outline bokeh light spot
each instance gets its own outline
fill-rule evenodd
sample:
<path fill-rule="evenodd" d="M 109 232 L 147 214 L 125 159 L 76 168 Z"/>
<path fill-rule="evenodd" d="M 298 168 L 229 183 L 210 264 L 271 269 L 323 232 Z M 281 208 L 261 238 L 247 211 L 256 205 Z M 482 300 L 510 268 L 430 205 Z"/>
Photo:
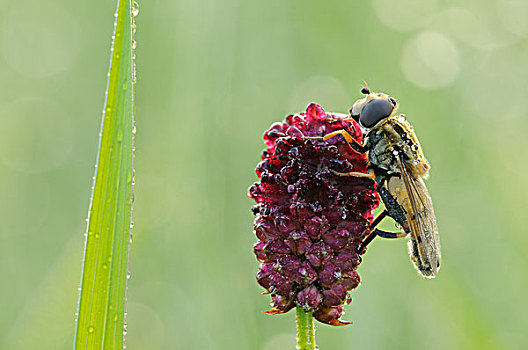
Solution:
<path fill-rule="evenodd" d="M 49 217 L 51 209 L 51 191 L 49 183 L 41 177 L 30 175 L 26 175 L 11 171 L 4 170 L 0 179 L 0 197 L 3 203 L 5 203 L 0 211 L 0 220 L 2 227 L 0 231 L 0 237 L 4 238 L 11 237 L 20 237 L 21 234 L 27 234 L 37 232 L 43 225 Z"/>
<path fill-rule="evenodd" d="M 401 67 L 407 79 L 419 87 L 429 89 L 434 89 L 446 86 L 455 80 L 460 71 L 460 63 L 459 54 L 457 49 L 449 38 L 441 34 L 430 32 L 423 32 L 415 38 L 410 40 L 404 48 L 401 58 Z"/>
<path fill-rule="evenodd" d="M 291 98 L 291 110 L 299 110 L 311 102 L 316 102 L 329 110 L 334 110 L 334 108 L 342 108 L 351 105 L 352 101 L 342 83 L 336 78 L 328 76 L 313 76 L 297 86 L 294 91 Z"/>
<path fill-rule="evenodd" d="M 134 315 L 134 317 L 127 317 L 127 321 L 128 329 L 126 342 L 134 345 L 135 348 L 140 349 L 148 349 L 155 350 L 164 348 L 165 338 L 165 326 L 163 322 L 154 310 L 145 304 L 133 303 L 128 303 L 127 308 L 128 315 Z"/>
<path fill-rule="evenodd" d="M 373 0 L 373 6 L 374 10 L 379 20 L 387 26 L 393 29 L 401 31 L 409 31 L 421 28 L 426 24 L 430 16 L 434 14 L 436 10 L 437 4 L 437 0 L 404 0 L 400 1 L 382 0 Z"/>
<path fill-rule="evenodd" d="M 163 225 L 173 218 L 175 210 L 175 205 L 176 197 L 172 191 L 167 188 L 168 179 L 158 177 L 154 175 L 151 175 L 148 182 L 144 182 L 142 186 L 137 188 L 135 192 L 135 197 L 137 201 L 135 204 L 135 210 L 136 220 L 142 223 L 141 227 L 145 229 L 153 229 Z M 140 231 L 136 234 L 141 235 Z"/>
<path fill-rule="evenodd" d="M 264 350 L 283 350 L 294 349 L 296 345 L 296 338 L 294 334 L 286 333 L 281 333 L 271 338 L 264 346 Z"/>
<path fill-rule="evenodd" d="M 463 43 L 480 50 L 488 51 L 503 48 L 512 44 L 519 40 L 519 36 L 513 33 L 505 26 L 499 26 L 501 21 L 500 10 L 495 13 L 490 13 L 485 11 L 480 7 L 470 9 L 461 7 L 450 7 L 436 14 L 428 26 L 428 30 L 443 33 L 459 40 Z"/>
<path fill-rule="evenodd" d="M 528 88 L 525 83 L 528 78 L 528 71 L 518 63 L 526 59 L 526 54 L 521 54 L 517 51 L 509 51 L 497 50 L 485 56 L 485 58 L 472 65 L 465 74 L 467 78 L 461 82 L 461 89 L 464 96 L 473 96 L 477 98 L 466 98 L 464 107 L 468 107 L 480 120 L 484 118 L 498 125 L 493 129 L 496 137 L 502 128 L 507 133 L 513 132 L 512 125 L 522 129 L 526 122 L 526 111 L 528 107 L 526 96 L 528 92 Z M 484 122 L 484 130 L 488 130 L 489 126 Z M 496 122 L 499 116 L 501 122 Z M 485 100 L 485 109 L 482 105 Z M 502 98 L 497 96 L 507 96 Z"/>
<path fill-rule="evenodd" d="M 452 7 L 441 12 L 436 16 L 433 22 L 433 26 L 434 28 L 445 32 L 466 44 L 476 48 L 484 49 L 488 49 L 495 45 L 492 42 L 492 37 L 488 27 L 483 25 L 472 12 L 464 8 Z"/>
<path fill-rule="evenodd" d="M 73 145 L 73 128 L 69 117 L 58 104 L 50 100 L 39 97 L 24 97 L 13 102 L 0 111 L 0 162 L 13 169 L 26 173 L 39 173 L 55 168 L 63 163 L 71 153 Z"/>
<path fill-rule="evenodd" d="M 18 73 L 27 76 L 40 78 L 56 74 L 67 69 L 78 52 L 80 40 L 80 33 L 77 21 L 66 10 L 55 3 L 47 1 L 37 2 L 20 1 L 12 3 L 12 9 L 5 15 L 1 28 L 1 40 L 0 49 L 8 66 Z"/>
<path fill-rule="evenodd" d="M 525 37 L 528 33 L 528 2 L 525 0 L 499 0 L 497 5 L 498 7 L 498 13 L 504 27 L 511 32 L 519 36 Z"/>

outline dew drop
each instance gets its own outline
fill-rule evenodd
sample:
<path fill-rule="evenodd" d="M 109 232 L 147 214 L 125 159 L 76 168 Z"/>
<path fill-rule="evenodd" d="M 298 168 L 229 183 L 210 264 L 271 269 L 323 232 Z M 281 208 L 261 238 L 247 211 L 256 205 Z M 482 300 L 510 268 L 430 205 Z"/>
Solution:
<path fill-rule="evenodd" d="M 139 13 L 139 3 L 136 1 L 134 1 L 132 9 L 132 13 L 135 18 Z"/>
<path fill-rule="evenodd" d="M 136 126 L 134 125 L 132 129 L 132 134 L 134 134 L 135 136 L 136 132 Z"/>
<path fill-rule="evenodd" d="M 95 329 L 93 328 L 95 327 L 91 326 L 88 328 L 88 333 L 93 333 Z"/>

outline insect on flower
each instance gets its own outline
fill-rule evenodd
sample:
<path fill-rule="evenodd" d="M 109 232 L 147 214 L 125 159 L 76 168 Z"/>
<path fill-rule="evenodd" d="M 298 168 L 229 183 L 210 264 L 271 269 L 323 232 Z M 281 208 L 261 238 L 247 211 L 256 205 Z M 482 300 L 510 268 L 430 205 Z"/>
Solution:
<path fill-rule="evenodd" d="M 363 144 L 358 143 L 346 130 L 338 130 L 319 137 L 304 137 L 308 139 L 325 140 L 341 135 L 353 149 L 361 153 L 368 152 L 369 165 L 367 173 L 355 172 L 335 173 L 340 176 L 369 177 L 375 181 L 377 190 L 386 208 L 374 220 L 370 226 L 370 234 L 362 243 L 359 249 L 363 250 L 376 236 L 387 238 L 397 238 L 410 236 L 409 244 L 409 254 L 415 266 L 421 275 L 426 278 L 434 278 L 439 270 L 441 254 L 438 231 L 432 201 L 423 180 L 428 178 L 430 166 L 425 158 L 413 128 L 406 119 L 404 114 L 397 114 L 399 104 L 395 99 L 384 93 L 373 93 L 365 86 L 362 91 L 366 96 L 354 103 L 350 113 L 351 117 L 349 121 L 353 120 L 359 123 L 366 136 Z M 384 231 L 375 227 L 387 216 L 393 218 L 403 231 L 398 233 Z"/>

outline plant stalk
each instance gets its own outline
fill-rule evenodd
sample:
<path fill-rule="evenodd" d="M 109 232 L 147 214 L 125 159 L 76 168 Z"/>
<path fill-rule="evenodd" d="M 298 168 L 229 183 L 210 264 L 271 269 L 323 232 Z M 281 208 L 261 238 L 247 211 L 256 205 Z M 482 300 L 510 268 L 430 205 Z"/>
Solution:
<path fill-rule="evenodd" d="M 317 349 L 315 338 L 315 327 L 314 323 L 313 312 L 305 312 L 303 308 L 296 306 L 296 317 L 297 339 L 297 350 L 313 350 Z"/>

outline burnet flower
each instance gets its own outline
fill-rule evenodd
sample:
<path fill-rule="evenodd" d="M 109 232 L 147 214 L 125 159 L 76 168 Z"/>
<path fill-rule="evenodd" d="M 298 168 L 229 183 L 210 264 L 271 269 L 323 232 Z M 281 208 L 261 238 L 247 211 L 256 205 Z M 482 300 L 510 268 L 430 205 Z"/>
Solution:
<path fill-rule="evenodd" d="M 274 314 L 285 313 L 297 305 L 312 313 L 318 321 L 332 325 L 342 325 L 350 323 L 339 319 L 343 313 L 343 305 L 352 301 L 349 292 L 359 285 L 360 277 L 356 271 L 364 251 L 358 251 L 361 243 L 368 233 L 373 211 L 378 205 L 378 197 L 372 179 L 346 176 L 341 173 L 367 171 L 366 155 L 355 152 L 342 137 L 335 137 L 325 141 L 304 139 L 303 136 L 322 136 L 337 130 L 346 129 L 359 143 L 363 140 L 360 128 L 355 122 L 342 120 L 347 116 L 325 112 L 318 104 L 310 103 L 304 113 L 290 115 L 282 122 L 274 123 L 264 135 L 264 140 L 267 147 L 262 154 L 262 160 L 257 166 L 256 172 L 260 180 L 251 186 L 248 193 L 257 203 L 252 209 L 255 215 L 254 230 L 258 240 L 254 247 L 254 252 L 260 264 L 257 276 L 257 282 L 271 294 L 272 308 L 265 313 Z"/>

